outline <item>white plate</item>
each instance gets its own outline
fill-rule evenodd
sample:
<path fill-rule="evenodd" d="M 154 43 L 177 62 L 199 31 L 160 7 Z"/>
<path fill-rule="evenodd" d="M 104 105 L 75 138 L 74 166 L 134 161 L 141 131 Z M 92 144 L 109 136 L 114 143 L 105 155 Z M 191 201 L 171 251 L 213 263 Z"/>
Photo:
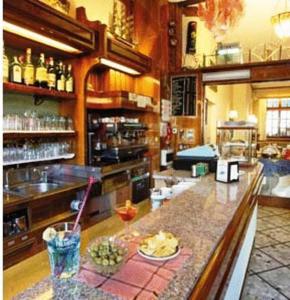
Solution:
<path fill-rule="evenodd" d="M 172 259 L 176 257 L 180 254 L 181 249 L 178 245 L 177 248 L 176 252 L 169 256 L 162 257 L 158 257 L 147 255 L 141 251 L 142 250 L 137 249 L 138 254 L 144 258 L 147 259 L 155 261 L 164 261 Z"/>

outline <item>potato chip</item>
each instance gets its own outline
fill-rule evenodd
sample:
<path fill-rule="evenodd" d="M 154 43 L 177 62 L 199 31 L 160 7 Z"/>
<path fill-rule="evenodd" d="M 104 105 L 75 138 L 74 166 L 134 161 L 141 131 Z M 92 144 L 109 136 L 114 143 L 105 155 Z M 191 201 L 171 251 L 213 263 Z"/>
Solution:
<path fill-rule="evenodd" d="M 178 246 L 178 241 L 174 236 L 172 233 L 159 231 L 159 233 L 153 236 L 147 238 L 142 241 L 139 247 L 140 250 L 147 255 L 151 256 L 160 257 L 164 257 L 169 256 L 175 253 Z"/>

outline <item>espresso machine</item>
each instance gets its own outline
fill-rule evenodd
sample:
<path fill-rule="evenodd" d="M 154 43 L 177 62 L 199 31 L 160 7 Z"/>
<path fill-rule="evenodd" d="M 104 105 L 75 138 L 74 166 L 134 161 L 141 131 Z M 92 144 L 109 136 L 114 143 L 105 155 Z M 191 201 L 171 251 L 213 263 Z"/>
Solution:
<path fill-rule="evenodd" d="M 88 113 L 88 148 L 87 163 L 91 166 L 101 166 L 120 163 L 143 158 L 148 149 L 146 136 L 146 132 L 148 129 L 146 125 L 142 123 L 140 123 L 138 118 L 127 118 L 122 116 L 108 117 L 100 117 L 94 113 Z"/>

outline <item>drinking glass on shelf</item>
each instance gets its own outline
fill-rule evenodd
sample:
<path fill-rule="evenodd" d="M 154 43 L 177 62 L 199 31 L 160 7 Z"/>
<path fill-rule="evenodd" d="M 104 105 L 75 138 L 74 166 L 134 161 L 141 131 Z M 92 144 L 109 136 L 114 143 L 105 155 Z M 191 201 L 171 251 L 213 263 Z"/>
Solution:
<path fill-rule="evenodd" d="M 59 117 L 58 130 L 62 131 L 66 130 L 66 118 L 62 116 Z"/>
<path fill-rule="evenodd" d="M 132 205 L 130 200 L 127 200 L 125 206 L 124 204 L 116 205 L 115 210 L 121 220 L 124 222 L 125 226 L 125 230 L 124 234 L 119 237 L 122 239 L 128 241 L 132 240 L 134 237 L 134 236 L 130 229 L 130 221 L 134 219 L 137 214 L 137 207 Z"/>
<path fill-rule="evenodd" d="M 3 131 L 8 131 L 10 130 L 9 125 L 9 114 L 4 114 L 3 117 Z"/>
<path fill-rule="evenodd" d="M 74 130 L 74 128 L 73 121 L 71 117 L 66 117 L 66 130 L 70 130 L 70 131 Z"/>

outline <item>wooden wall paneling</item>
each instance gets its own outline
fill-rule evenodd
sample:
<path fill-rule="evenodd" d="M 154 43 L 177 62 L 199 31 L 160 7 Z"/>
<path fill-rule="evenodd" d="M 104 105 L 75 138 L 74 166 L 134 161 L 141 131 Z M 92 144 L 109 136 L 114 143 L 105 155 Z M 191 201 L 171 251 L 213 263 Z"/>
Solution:
<path fill-rule="evenodd" d="M 262 66 L 258 66 L 252 69 L 251 73 L 251 77 L 252 81 L 264 81 L 281 80 L 290 79 L 290 62 L 286 63 L 288 64 L 282 65 Z"/>
<path fill-rule="evenodd" d="M 70 61 L 71 64 L 72 62 L 74 81 L 74 88 L 76 96 L 76 101 L 69 103 L 62 103 L 60 107 L 60 113 L 64 114 L 68 114 L 72 116 L 74 121 L 75 128 L 78 134 L 77 135 L 75 146 L 75 151 L 76 155 L 73 161 L 77 164 L 84 165 L 86 161 L 86 138 L 87 134 L 86 119 L 86 84 L 90 73 L 93 69 L 96 64 L 95 54 L 94 54 L 76 59 Z M 95 84 L 98 85 L 97 78 L 92 77 Z"/>
<path fill-rule="evenodd" d="M 169 42 L 169 64 L 168 68 L 169 72 L 175 72 L 181 70 L 182 62 L 182 8 L 179 6 L 175 4 L 169 4 L 169 22 L 171 21 L 175 22 L 175 28 L 176 32 L 175 36 L 176 40 L 176 45 L 171 47 Z"/>

